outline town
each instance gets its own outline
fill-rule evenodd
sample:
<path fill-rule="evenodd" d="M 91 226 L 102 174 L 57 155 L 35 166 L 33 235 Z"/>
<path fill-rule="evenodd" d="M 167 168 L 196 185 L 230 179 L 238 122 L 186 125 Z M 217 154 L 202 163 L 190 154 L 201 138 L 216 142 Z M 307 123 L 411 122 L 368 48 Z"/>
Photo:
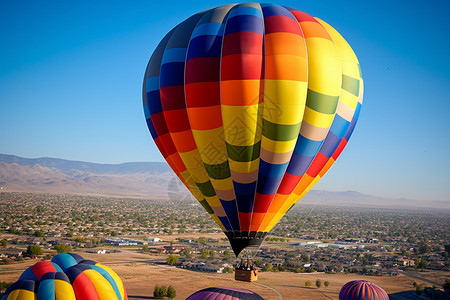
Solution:
<path fill-rule="evenodd" d="M 68 250 L 102 253 L 117 251 L 124 249 L 139 251 L 167 263 L 182 268 L 206 272 L 232 272 L 238 261 L 235 257 L 225 236 L 214 222 L 198 203 L 186 201 L 113 198 L 106 197 L 9 192 L 1 192 L 0 197 L 0 264 L 18 263 L 29 258 L 27 251 L 31 245 L 40 247 L 44 256 Z M 450 269 L 449 251 L 450 229 L 448 225 L 449 211 L 425 210 L 399 210 L 320 206 L 303 206 L 299 203 L 283 218 L 266 239 L 260 249 L 249 253 L 260 271 L 293 272 L 357 273 L 368 275 L 380 275 L 395 276 L 402 272 L 422 270 L 434 270 L 443 272 L 444 277 L 448 277 Z"/>

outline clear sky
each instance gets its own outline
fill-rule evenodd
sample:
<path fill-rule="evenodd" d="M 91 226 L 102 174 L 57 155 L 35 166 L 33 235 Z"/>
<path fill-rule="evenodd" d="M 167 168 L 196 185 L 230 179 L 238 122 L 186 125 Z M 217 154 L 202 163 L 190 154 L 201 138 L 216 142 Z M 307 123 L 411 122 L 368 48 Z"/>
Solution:
<path fill-rule="evenodd" d="M 104 163 L 118 163 L 134 161 L 163 161 L 146 127 L 141 101 L 141 86 L 146 65 L 159 40 L 173 27 L 191 15 L 203 10 L 232 2 L 222 1 L 68 1 L 20 1 L 0 1 L 0 153 L 16 155 L 29 158 L 50 157 Z M 422 200 L 450 200 L 450 116 L 450 2 L 445 0 L 431 1 L 286 1 L 271 2 L 296 8 L 326 21 L 340 32 L 356 52 L 362 68 L 365 90 L 363 106 L 359 121 L 348 146 L 330 171 L 314 188 L 335 191 L 354 190 L 368 194 L 391 197 L 403 197 Z"/>

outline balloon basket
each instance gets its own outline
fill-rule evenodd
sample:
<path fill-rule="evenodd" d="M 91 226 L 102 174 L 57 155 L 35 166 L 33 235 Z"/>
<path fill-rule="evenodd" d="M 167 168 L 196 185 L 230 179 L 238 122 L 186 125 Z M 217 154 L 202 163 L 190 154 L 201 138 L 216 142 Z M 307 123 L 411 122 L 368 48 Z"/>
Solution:
<path fill-rule="evenodd" d="M 251 270 L 244 270 L 236 268 L 235 269 L 235 280 L 239 281 L 243 281 L 248 282 L 257 281 L 258 277 L 258 271 L 257 269 Z"/>
<path fill-rule="evenodd" d="M 252 259 L 250 258 L 242 258 L 240 263 L 236 266 L 235 271 L 235 280 L 240 281 L 244 281 L 249 282 L 256 281 L 258 278 L 258 269 L 254 264 Z"/>

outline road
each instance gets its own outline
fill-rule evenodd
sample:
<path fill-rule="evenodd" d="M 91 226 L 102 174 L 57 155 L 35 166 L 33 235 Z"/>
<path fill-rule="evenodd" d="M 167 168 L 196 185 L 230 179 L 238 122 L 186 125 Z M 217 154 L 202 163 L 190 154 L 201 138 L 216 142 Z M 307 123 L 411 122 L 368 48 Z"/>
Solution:
<path fill-rule="evenodd" d="M 426 278 L 421 276 L 416 272 L 409 271 L 403 270 L 399 270 L 399 273 L 411 278 L 429 283 L 438 287 L 441 287 L 442 283 L 437 282 Z"/>

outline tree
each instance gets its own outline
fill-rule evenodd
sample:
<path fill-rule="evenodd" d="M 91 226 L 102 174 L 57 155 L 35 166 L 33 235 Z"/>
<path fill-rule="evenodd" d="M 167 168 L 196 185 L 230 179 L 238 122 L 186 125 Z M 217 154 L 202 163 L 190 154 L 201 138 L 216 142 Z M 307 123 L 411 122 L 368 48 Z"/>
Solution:
<path fill-rule="evenodd" d="M 327 281 L 325 281 L 324 284 L 325 287 L 328 287 L 329 286 L 329 282 Z"/>
<path fill-rule="evenodd" d="M 222 273 L 232 273 L 234 272 L 234 268 L 228 267 L 224 267 L 224 270 L 223 268 Z"/>
<path fill-rule="evenodd" d="M 58 254 L 59 253 L 68 253 L 73 251 L 72 247 L 69 245 L 55 245 L 54 247 Z"/>
<path fill-rule="evenodd" d="M 156 286 L 154 287 L 153 296 L 156 298 L 162 298 L 166 296 L 166 287 L 164 286 Z"/>
<path fill-rule="evenodd" d="M 203 250 L 201 254 L 201 257 L 205 259 L 207 259 L 210 255 L 210 251 L 208 250 Z"/>
<path fill-rule="evenodd" d="M 43 237 L 45 235 L 43 231 L 41 230 L 36 230 L 33 235 L 37 237 Z"/>
<path fill-rule="evenodd" d="M 430 246 L 427 244 L 423 242 L 420 245 L 420 246 L 417 251 L 418 253 L 423 254 L 427 253 L 431 251 L 431 246 Z"/>
<path fill-rule="evenodd" d="M 29 257 L 30 256 L 42 255 L 43 252 L 40 246 L 38 245 L 30 245 L 26 247 L 28 248 L 27 249 L 26 253 Z"/>
<path fill-rule="evenodd" d="M 307 287 L 311 286 L 311 281 L 307 280 L 309 281 L 305 281 L 305 287 Z"/>
<path fill-rule="evenodd" d="M 166 296 L 167 298 L 172 299 L 176 297 L 176 290 L 172 287 L 174 286 L 169 286 L 167 289 Z"/>
<path fill-rule="evenodd" d="M 260 259 L 256 259 L 254 262 L 254 264 L 258 267 L 260 267 L 262 263 L 262 260 Z"/>
<path fill-rule="evenodd" d="M 8 244 L 6 239 L 2 239 L 0 242 L 0 244 L 1 246 L 6 248 L 7 246 L 8 248 Z"/>
<path fill-rule="evenodd" d="M 321 280 L 319 279 L 317 279 L 315 283 L 316 287 L 319 288 L 321 287 Z"/>
<path fill-rule="evenodd" d="M 165 286 L 161 286 L 160 289 L 159 293 L 159 297 L 162 298 L 166 296 L 167 292 L 167 287 Z"/>
<path fill-rule="evenodd" d="M 153 296 L 156 298 L 163 298 L 167 296 L 167 291 L 168 291 L 166 286 L 156 286 L 154 287 Z"/>
<path fill-rule="evenodd" d="M 445 283 L 442 285 L 444 289 L 446 292 L 450 290 L 450 279 L 445 279 Z"/>
<path fill-rule="evenodd" d="M 168 264 L 172 266 L 178 263 L 179 261 L 179 260 L 178 256 L 172 254 L 168 256 L 166 260 L 167 264 Z"/>
<path fill-rule="evenodd" d="M 12 282 L 8 282 L 10 283 L 3 281 L 1 281 L 0 284 L 0 291 L 5 290 L 12 284 Z"/>
<path fill-rule="evenodd" d="M 186 248 L 181 251 L 180 250 L 180 255 L 182 255 L 186 257 L 187 258 L 192 258 L 192 255 L 193 249 L 189 247 L 186 247 Z"/>
<path fill-rule="evenodd" d="M 365 266 L 369 264 L 369 261 L 367 257 L 362 257 L 360 260 L 363 266 L 364 265 Z"/>
<path fill-rule="evenodd" d="M 426 267 L 428 264 L 429 263 L 425 260 L 421 258 L 418 259 L 417 260 L 416 258 L 415 263 L 417 267 L 422 269 Z"/>
<path fill-rule="evenodd" d="M 416 293 L 417 295 L 421 295 L 421 294 L 423 290 L 423 289 L 422 285 L 417 284 L 415 285 Z"/>
<path fill-rule="evenodd" d="M 264 272 L 268 272 L 272 271 L 273 267 L 274 266 L 270 263 L 266 263 L 268 264 L 265 264 L 262 270 Z"/>

